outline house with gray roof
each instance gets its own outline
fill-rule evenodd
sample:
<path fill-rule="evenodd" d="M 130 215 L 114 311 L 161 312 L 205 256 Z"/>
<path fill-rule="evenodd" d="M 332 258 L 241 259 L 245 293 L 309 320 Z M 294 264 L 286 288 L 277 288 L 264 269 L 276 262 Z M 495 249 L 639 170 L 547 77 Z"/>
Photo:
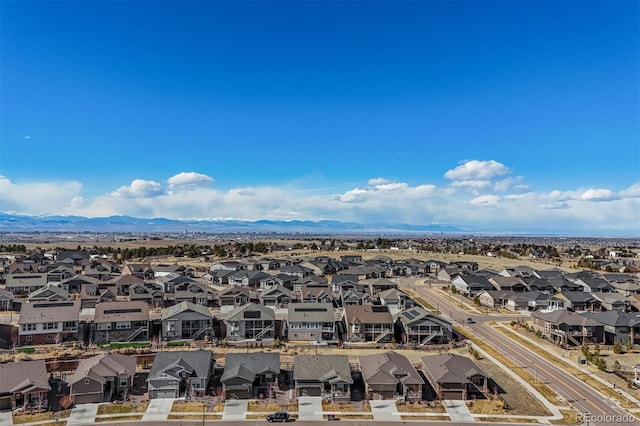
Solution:
<path fill-rule="evenodd" d="M 91 403 L 112 402 L 118 400 L 126 400 L 132 386 L 136 368 L 136 357 L 115 353 L 104 353 L 89 358 L 85 358 L 81 360 L 72 376 L 68 381 L 70 388 L 70 393 L 76 404 L 85 403 Z"/>
<path fill-rule="evenodd" d="M 495 290 L 495 288 L 485 277 L 472 275 L 459 275 L 451 280 L 451 285 L 456 288 L 457 292 L 468 297 L 472 298 L 484 291 L 491 290 Z"/>
<path fill-rule="evenodd" d="M 618 343 L 625 345 L 629 342 L 635 343 L 640 340 L 640 318 L 635 314 L 614 310 L 599 312 L 586 312 L 579 314 L 585 317 L 596 321 L 604 326 L 604 344 L 611 345 Z"/>
<path fill-rule="evenodd" d="M 287 307 L 291 303 L 297 301 L 297 295 L 292 291 L 286 288 L 281 285 L 277 285 L 269 289 L 264 290 L 260 296 L 261 303 L 266 306 L 277 308 L 283 308 Z"/>
<path fill-rule="evenodd" d="M 423 368 L 422 370 L 435 391 L 437 398 L 441 400 L 468 400 L 477 396 L 485 398 L 489 391 L 488 386 L 488 377 L 478 365 L 470 358 L 455 354 L 448 353 L 437 355 L 421 357 Z"/>
<path fill-rule="evenodd" d="M 62 301 L 69 300 L 69 293 L 65 290 L 57 285 L 49 282 L 46 286 L 39 289 L 31 293 L 28 297 L 28 301 Z"/>
<path fill-rule="evenodd" d="M 272 339 L 276 337 L 276 319 L 274 309 L 253 303 L 250 303 L 236 308 L 230 312 L 225 320 L 227 331 L 227 339 L 232 340 L 245 340 L 250 339 L 261 340 Z"/>
<path fill-rule="evenodd" d="M 452 337 L 452 324 L 443 318 L 419 306 L 416 306 L 399 312 L 396 316 L 395 328 L 400 337 L 401 343 L 413 343 L 418 345 L 437 344 L 448 344 Z"/>
<path fill-rule="evenodd" d="M 302 285 L 300 290 L 301 302 L 306 303 L 333 303 L 334 297 L 331 288 L 328 284 L 315 284 L 309 283 Z"/>
<path fill-rule="evenodd" d="M 357 357 L 365 386 L 365 391 L 366 399 L 388 399 L 408 401 L 417 401 L 422 399 L 422 386 L 425 382 L 411 363 L 405 356 L 393 351 L 382 353 Z"/>
<path fill-rule="evenodd" d="M 194 351 L 175 351 L 157 352 L 147 379 L 149 399 L 190 397 L 205 393 L 209 384 L 213 363 L 213 352 L 208 350 L 198 350 Z"/>
<path fill-rule="evenodd" d="M 81 275 L 76 275 L 72 277 L 64 280 L 59 283 L 59 286 L 65 290 L 70 293 L 80 293 L 83 286 L 99 283 L 97 279 L 89 276 Z"/>
<path fill-rule="evenodd" d="M 294 359 L 293 376 L 296 391 L 298 397 L 305 396 L 317 396 L 334 401 L 349 401 L 351 398 L 351 386 L 353 383 L 348 355 L 295 355 Z"/>
<path fill-rule="evenodd" d="M 227 399 L 255 399 L 261 396 L 266 397 L 274 396 L 277 385 L 277 381 L 280 370 L 280 357 L 279 353 L 266 352 L 249 352 L 247 353 L 228 353 L 225 358 L 225 364 L 224 371 L 220 379 Z"/>
<path fill-rule="evenodd" d="M 236 271 L 227 276 L 228 284 L 234 286 L 242 286 L 256 288 L 260 287 L 260 281 L 269 276 L 269 275 L 261 271 L 255 271 L 239 270 L 241 271 Z"/>
<path fill-rule="evenodd" d="M 21 345 L 60 343 L 66 341 L 76 341 L 79 339 L 78 332 L 78 327 L 80 312 L 80 300 L 73 301 L 49 302 L 38 302 L 22 303 L 19 317 L 18 342 Z"/>
<path fill-rule="evenodd" d="M 539 330 L 546 339 L 560 346 L 579 346 L 586 344 L 604 343 L 604 326 L 599 322 L 595 320 L 573 312 L 564 310 L 556 310 L 549 312 L 531 312 L 531 318 L 534 329 Z"/>
<path fill-rule="evenodd" d="M 207 307 L 189 302 L 185 301 L 176 305 L 163 309 L 160 314 L 162 324 L 161 333 L 162 340 L 191 339 L 203 339 L 208 336 L 212 338 L 214 334 L 213 329 L 213 324 L 214 316 Z"/>
<path fill-rule="evenodd" d="M 47 393 L 50 389 L 48 379 L 45 360 L 34 360 L 0 364 L 0 410 L 5 410 L 9 409 L 14 410 L 18 408 L 28 409 L 33 408 L 38 409 L 43 408 L 47 409 Z"/>
<path fill-rule="evenodd" d="M 0 288 L 0 311 L 4 311 L 13 310 L 14 308 L 14 303 L 13 302 L 15 298 L 12 292 L 8 290 Z"/>
<path fill-rule="evenodd" d="M 327 303 L 293 303 L 288 305 L 288 314 L 285 329 L 282 334 L 286 334 L 289 340 L 298 341 L 313 341 L 332 342 L 337 339 L 333 304 Z"/>
<path fill-rule="evenodd" d="M 226 307 L 231 306 L 236 307 L 244 305 L 248 303 L 252 299 L 253 295 L 251 291 L 246 287 L 241 287 L 233 286 L 223 290 L 218 293 L 219 300 L 222 307 Z"/>

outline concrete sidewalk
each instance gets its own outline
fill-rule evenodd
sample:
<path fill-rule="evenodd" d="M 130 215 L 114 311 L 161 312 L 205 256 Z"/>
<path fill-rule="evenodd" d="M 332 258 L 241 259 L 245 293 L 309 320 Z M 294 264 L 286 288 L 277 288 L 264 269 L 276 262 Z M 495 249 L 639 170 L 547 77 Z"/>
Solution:
<path fill-rule="evenodd" d="M 12 416 L 12 412 L 10 411 L 0 411 L 0 426 L 9 426 L 13 424 Z"/>

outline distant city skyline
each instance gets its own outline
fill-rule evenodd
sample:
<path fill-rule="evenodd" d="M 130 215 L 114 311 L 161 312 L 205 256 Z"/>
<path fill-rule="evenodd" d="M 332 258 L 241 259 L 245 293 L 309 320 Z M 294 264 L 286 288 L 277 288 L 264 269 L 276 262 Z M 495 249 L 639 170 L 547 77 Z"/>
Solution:
<path fill-rule="evenodd" d="M 362 223 L 442 224 L 497 231 L 523 228 L 600 235 L 612 230 L 640 237 L 640 5 L 637 1 L 471 2 L 82 2 L 1 1 L 0 9 L 2 47 L 0 104 L 0 212 L 31 215 L 126 216 L 169 219 L 328 220 Z"/>

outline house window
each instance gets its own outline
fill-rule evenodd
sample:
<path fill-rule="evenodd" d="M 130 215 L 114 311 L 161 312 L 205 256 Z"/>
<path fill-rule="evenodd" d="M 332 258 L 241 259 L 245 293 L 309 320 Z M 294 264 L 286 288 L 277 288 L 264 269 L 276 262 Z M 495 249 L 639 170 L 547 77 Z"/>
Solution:
<path fill-rule="evenodd" d="M 44 328 L 46 330 L 56 329 L 57 327 L 57 323 L 53 322 L 48 322 L 50 323 L 45 323 Z"/>
<path fill-rule="evenodd" d="M 120 330 L 123 329 L 127 329 L 131 328 L 131 322 L 129 321 L 125 321 L 127 322 L 117 322 L 116 325 L 116 329 Z"/>
<path fill-rule="evenodd" d="M 22 327 L 22 331 L 35 331 L 36 329 L 36 324 L 23 324 Z"/>
<path fill-rule="evenodd" d="M 87 377 L 84 381 L 84 384 L 87 385 L 91 382 L 90 381 Z"/>
<path fill-rule="evenodd" d="M 126 387 L 128 385 L 128 381 L 127 377 L 121 377 L 120 380 L 120 386 L 122 387 Z"/>
<path fill-rule="evenodd" d="M 199 389 L 200 387 L 200 383 L 198 382 L 194 382 L 192 385 L 193 388 L 195 389 Z"/>
<path fill-rule="evenodd" d="M 51 341 L 54 340 L 55 336 L 54 338 L 54 334 L 47 334 L 47 340 Z"/>
<path fill-rule="evenodd" d="M 25 337 L 25 341 L 28 342 L 32 342 L 32 335 L 28 335 Z"/>
<path fill-rule="evenodd" d="M 111 330 L 111 323 L 98 323 L 97 326 L 97 330 L 103 331 L 106 330 Z"/>

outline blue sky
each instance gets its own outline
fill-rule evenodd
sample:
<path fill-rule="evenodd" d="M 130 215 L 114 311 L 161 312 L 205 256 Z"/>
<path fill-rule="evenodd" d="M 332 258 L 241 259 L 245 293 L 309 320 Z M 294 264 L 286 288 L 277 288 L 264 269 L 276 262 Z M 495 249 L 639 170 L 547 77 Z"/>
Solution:
<path fill-rule="evenodd" d="M 612 229 L 640 236 L 640 130 L 639 3 L 635 1 L 462 2 L 446 1 L 414 2 L 35 2 L 1 1 L 0 211 L 28 214 L 130 215 L 138 217 L 344 220 L 364 223 L 381 222 L 425 224 L 444 223 L 486 229 L 532 228 L 602 233 Z"/>

